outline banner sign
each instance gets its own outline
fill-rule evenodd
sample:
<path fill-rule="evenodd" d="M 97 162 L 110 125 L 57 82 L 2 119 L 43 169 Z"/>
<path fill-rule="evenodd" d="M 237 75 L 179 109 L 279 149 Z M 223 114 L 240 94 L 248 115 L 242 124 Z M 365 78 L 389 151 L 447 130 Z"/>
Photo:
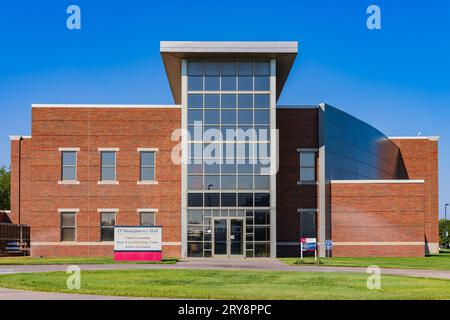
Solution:
<path fill-rule="evenodd" d="M 316 238 L 301 238 L 302 247 L 303 251 L 315 251 L 317 248 L 317 243 Z"/>
<path fill-rule="evenodd" d="M 114 251 L 124 251 L 129 252 L 133 251 L 138 251 L 142 252 L 147 251 L 161 251 L 162 231 L 161 233 L 162 227 L 147 227 L 119 226 L 115 226 L 114 229 Z"/>

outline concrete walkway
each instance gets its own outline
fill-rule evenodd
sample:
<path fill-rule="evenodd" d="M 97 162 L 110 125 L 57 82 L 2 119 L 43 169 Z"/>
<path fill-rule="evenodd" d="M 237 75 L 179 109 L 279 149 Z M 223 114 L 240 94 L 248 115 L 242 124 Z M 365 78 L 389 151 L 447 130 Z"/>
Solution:
<path fill-rule="evenodd" d="M 293 266 L 287 265 L 280 261 L 275 259 L 189 259 L 181 261 L 176 264 L 100 264 L 78 265 L 82 271 L 103 270 L 145 269 L 198 269 L 221 270 L 255 270 L 278 271 L 315 272 L 333 272 L 356 273 L 367 273 L 367 269 L 359 267 L 341 267 L 319 266 L 307 265 L 309 266 Z M 382 268 L 381 273 L 385 275 L 390 275 L 422 277 L 445 279 L 450 279 L 450 271 L 444 270 L 427 270 Z M 0 266 L 0 274 L 6 274 L 38 272 L 67 271 L 67 265 L 18 265 Z"/>
<path fill-rule="evenodd" d="M 83 294 L 77 294 L 55 293 L 45 292 L 31 291 L 0 288 L 0 300 L 143 300 L 150 300 L 144 298 L 125 297 L 115 296 L 87 295 Z M 151 300 L 165 300 L 156 298 Z"/>

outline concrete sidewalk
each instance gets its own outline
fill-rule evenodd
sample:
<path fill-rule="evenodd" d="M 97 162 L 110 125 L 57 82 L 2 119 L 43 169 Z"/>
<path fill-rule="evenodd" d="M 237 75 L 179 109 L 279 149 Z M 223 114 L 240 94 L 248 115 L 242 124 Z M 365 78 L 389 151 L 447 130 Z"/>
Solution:
<path fill-rule="evenodd" d="M 165 300 L 157 298 L 151 299 L 130 297 L 110 296 L 92 295 L 76 294 L 56 293 L 33 291 L 19 290 L 3 288 L 0 288 L 0 300 Z"/>
<path fill-rule="evenodd" d="M 359 267 L 343 267 L 315 266 L 311 265 L 307 266 L 293 266 L 287 265 L 280 261 L 275 259 L 266 259 L 189 259 L 181 261 L 176 264 L 100 264 L 78 265 L 82 271 L 105 270 L 144 269 L 198 269 L 221 270 L 245 270 L 278 271 L 313 272 L 333 272 L 356 273 L 366 273 L 368 269 Z M 382 268 L 381 273 L 385 275 L 407 276 L 446 279 L 450 279 L 450 271 L 444 270 L 429 270 L 407 269 Z M 38 272 L 66 271 L 69 265 L 8 265 L 0 266 L 0 274 L 6 274 Z"/>

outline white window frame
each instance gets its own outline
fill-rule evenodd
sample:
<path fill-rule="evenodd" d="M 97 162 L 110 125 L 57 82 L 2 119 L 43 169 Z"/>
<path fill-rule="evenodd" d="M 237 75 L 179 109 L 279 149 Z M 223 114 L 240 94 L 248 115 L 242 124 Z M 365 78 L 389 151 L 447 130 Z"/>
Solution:
<path fill-rule="evenodd" d="M 297 183 L 298 185 L 311 184 L 318 184 L 317 167 L 317 161 L 318 149 L 314 148 L 298 148 L 297 150 L 298 154 L 299 168 L 298 175 L 299 173 L 299 179 Z M 303 153 L 313 153 L 315 158 L 314 165 L 313 167 L 309 166 L 306 166 L 302 167 L 301 160 L 301 154 Z M 314 170 L 314 180 L 302 180 L 301 175 L 302 168 L 313 168 Z"/>
<path fill-rule="evenodd" d="M 74 148 L 60 147 L 62 148 L 58 148 L 58 150 L 60 154 L 60 164 L 61 170 L 60 175 L 60 179 L 57 184 L 81 184 L 78 180 L 78 153 L 80 150 L 80 148 Z M 66 152 L 75 152 L 75 180 L 64 180 L 63 177 L 63 170 L 64 166 L 63 161 L 63 153 Z"/>
<path fill-rule="evenodd" d="M 160 150 L 157 148 L 137 148 L 137 151 L 139 155 L 139 179 L 136 184 L 143 185 L 151 185 L 158 184 L 158 182 L 156 178 L 156 170 L 157 152 Z M 141 153 L 144 152 L 153 152 L 154 154 L 154 163 L 153 167 L 154 171 L 154 179 L 152 180 L 142 180 L 141 173 L 142 166 L 141 159 Z"/>
<path fill-rule="evenodd" d="M 117 153 L 119 152 L 119 148 L 98 148 L 98 150 L 100 154 L 100 181 L 98 181 L 98 184 L 105 184 L 109 185 L 120 184 L 117 180 Z M 103 166 L 102 161 L 102 153 L 104 152 L 114 152 L 115 156 L 114 157 L 115 162 L 114 165 L 114 180 L 103 180 L 102 171 Z"/>

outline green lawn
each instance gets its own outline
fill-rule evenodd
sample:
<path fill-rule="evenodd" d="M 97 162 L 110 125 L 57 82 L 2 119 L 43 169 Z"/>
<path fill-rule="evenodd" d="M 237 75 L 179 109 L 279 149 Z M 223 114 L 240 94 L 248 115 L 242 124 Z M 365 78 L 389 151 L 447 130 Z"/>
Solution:
<path fill-rule="evenodd" d="M 342 266 L 367 267 L 371 265 L 375 265 L 384 268 L 398 268 L 421 269 L 444 270 L 450 270 L 450 252 L 442 252 L 438 255 L 431 255 L 426 257 L 408 258 L 386 258 L 382 257 L 360 258 L 320 258 L 320 266 Z M 291 265 L 299 265 L 297 266 L 315 264 L 314 258 L 305 258 L 302 265 L 299 258 L 280 258 L 279 260 Z"/>
<path fill-rule="evenodd" d="M 48 257 L 41 258 L 35 257 L 0 257 L 0 265 L 36 265 L 67 264 L 104 264 L 127 263 L 142 263 L 149 264 L 154 263 L 173 264 L 179 261 L 175 258 L 170 258 L 164 259 L 160 262 L 135 262 L 137 261 L 127 262 L 116 261 L 110 257 Z"/>
<path fill-rule="evenodd" d="M 381 276 L 381 290 L 369 290 L 366 286 L 368 275 L 364 274 L 256 271 L 186 270 L 154 269 L 156 270 L 130 270 L 84 271 L 81 275 L 81 289 L 72 291 L 66 288 L 66 282 L 68 275 L 64 272 L 37 273 L 0 275 L 0 287 L 44 291 L 143 297 L 190 298 L 207 299 L 450 299 L 450 280 L 433 279 L 391 276 Z"/>

